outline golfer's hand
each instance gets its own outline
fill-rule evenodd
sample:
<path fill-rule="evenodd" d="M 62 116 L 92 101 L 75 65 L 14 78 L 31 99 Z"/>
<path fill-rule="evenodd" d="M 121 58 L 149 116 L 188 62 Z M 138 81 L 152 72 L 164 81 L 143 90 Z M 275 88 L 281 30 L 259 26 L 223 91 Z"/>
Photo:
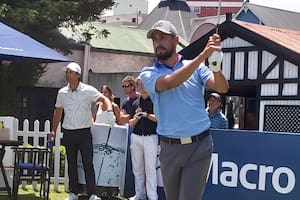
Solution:
<path fill-rule="evenodd" d="M 213 34 L 215 35 L 210 36 L 205 48 L 202 53 L 207 57 L 211 55 L 214 51 L 221 51 L 221 45 L 220 47 L 221 41 L 221 39 L 219 35 L 217 34 Z"/>
<path fill-rule="evenodd" d="M 213 71 L 214 72 L 219 72 L 221 69 L 221 64 L 223 59 L 223 55 L 222 51 L 215 51 L 209 56 L 208 61 L 209 65 L 209 69 Z"/>

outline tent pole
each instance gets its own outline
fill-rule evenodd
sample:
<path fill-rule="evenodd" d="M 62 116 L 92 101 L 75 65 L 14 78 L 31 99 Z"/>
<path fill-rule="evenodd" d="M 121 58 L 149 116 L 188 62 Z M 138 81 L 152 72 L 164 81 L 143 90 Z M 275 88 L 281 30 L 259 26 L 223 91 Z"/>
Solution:
<path fill-rule="evenodd" d="M 90 46 L 88 41 L 86 44 L 85 42 L 84 49 L 84 61 L 82 77 L 82 82 L 84 83 L 88 83 L 88 76 L 89 68 L 90 52 Z"/>

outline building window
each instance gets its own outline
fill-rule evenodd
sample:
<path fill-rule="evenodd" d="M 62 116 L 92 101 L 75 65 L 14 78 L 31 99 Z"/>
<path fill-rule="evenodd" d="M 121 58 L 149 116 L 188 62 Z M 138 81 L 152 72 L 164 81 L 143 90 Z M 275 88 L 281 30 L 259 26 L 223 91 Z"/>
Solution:
<path fill-rule="evenodd" d="M 132 23 L 136 23 L 137 22 L 136 18 L 132 18 Z"/>
<path fill-rule="evenodd" d="M 300 106 L 298 105 L 265 105 L 264 110 L 265 108 L 264 115 L 264 124 L 263 129 L 264 131 L 281 132 L 299 133 L 300 131 Z"/>

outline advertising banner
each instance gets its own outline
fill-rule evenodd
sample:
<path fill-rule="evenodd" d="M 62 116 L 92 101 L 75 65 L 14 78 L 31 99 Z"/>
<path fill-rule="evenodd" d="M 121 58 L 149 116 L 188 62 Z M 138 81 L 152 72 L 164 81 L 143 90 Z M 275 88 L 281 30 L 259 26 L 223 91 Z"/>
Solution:
<path fill-rule="evenodd" d="M 297 155 L 300 150 L 300 135 L 251 131 L 229 130 L 211 130 L 214 144 L 214 151 L 212 158 L 204 196 L 203 200 L 254 200 L 252 199 L 263 200 L 269 199 L 274 200 L 297 200 L 300 196 L 300 190 L 299 186 L 300 180 L 300 157 Z M 124 184 L 125 169 L 128 145 L 128 127 L 120 126 L 116 126 L 110 129 L 110 126 L 94 124 L 92 129 L 94 148 L 94 162 L 96 181 L 97 186 L 105 186 L 125 188 L 126 193 L 126 188 Z M 85 184 L 84 173 L 82 169 L 81 159 L 79 156 L 79 177 L 80 183 Z M 134 184 L 129 184 L 127 189 L 134 189 Z M 160 197 L 160 200 L 165 198 Z"/>
<path fill-rule="evenodd" d="M 122 188 L 124 187 L 125 167 L 127 152 L 127 142 L 128 126 L 120 126 L 116 125 L 112 127 L 108 125 L 102 124 L 94 124 L 91 128 L 93 139 L 93 146 L 94 150 L 93 159 L 95 174 L 96 186 L 118 187 Z M 80 153 L 79 152 L 78 161 L 78 176 L 80 184 L 85 184 L 84 172 L 81 159 Z"/>
<path fill-rule="evenodd" d="M 204 200 L 251 200 L 255 199 L 260 200 L 295 200 L 300 198 L 300 156 L 297 155 L 300 150 L 300 135 L 294 134 L 286 134 L 262 132 L 248 131 L 222 130 L 211 130 L 214 143 L 214 152 L 212 158 L 210 170 L 204 197 Z"/>

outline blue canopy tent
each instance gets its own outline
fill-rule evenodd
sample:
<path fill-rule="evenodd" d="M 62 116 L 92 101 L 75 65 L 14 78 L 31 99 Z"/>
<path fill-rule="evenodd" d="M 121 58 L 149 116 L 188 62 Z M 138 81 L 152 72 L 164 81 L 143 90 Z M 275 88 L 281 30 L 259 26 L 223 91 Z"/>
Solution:
<path fill-rule="evenodd" d="M 70 62 L 69 58 L 61 54 L 39 42 L 28 36 L 0 22 L 0 61 L 3 60 L 12 61 L 21 58 L 30 58 L 38 61 L 42 63 L 63 62 Z"/>

